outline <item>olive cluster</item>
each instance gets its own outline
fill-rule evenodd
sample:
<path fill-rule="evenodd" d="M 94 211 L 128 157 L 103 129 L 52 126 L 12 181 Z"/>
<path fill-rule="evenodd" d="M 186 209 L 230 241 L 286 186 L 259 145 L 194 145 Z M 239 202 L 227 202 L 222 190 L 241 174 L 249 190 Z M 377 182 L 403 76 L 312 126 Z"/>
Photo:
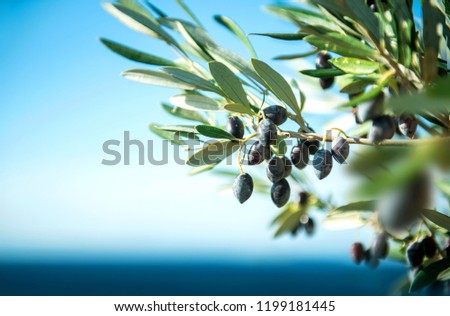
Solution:
<path fill-rule="evenodd" d="M 333 142 L 331 150 L 324 148 L 318 149 L 314 156 L 312 164 L 313 164 L 314 171 L 319 180 L 323 179 L 329 175 L 332 169 L 333 165 L 333 159 L 340 164 L 344 164 L 347 159 L 350 151 L 350 147 L 348 141 L 343 137 L 338 137 Z"/>
<path fill-rule="evenodd" d="M 418 122 L 415 116 L 411 114 L 405 113 L 396 118 L 391 115 L 384 114 L 384 108 L 385 94 L 381 91 L 372 101 L 366 102 L 358 105 L 353 108 L 353 113 L 355 116 L 355 123 L 360 124 L 367 121 L 372 120 L 372 125 L 368 137 L 371 142 L 376 144 L 386 139 L 391 139 L 397 131 L 400 134 L 410 138 L 414 138 L 418 124 Z M 357 96 L 359 94 L 349 95 L 350 99 Z"/>
<path fill-rule="evenodd" d="M 316 69 L 329 69 L 333 67 L 329 61 L 331 57 L 328 53 L 324 52 L 320 52 L 322 53 L 319 53 L 316 59 Z M 327 77 L 323 78 L 320 78 L 319 82 L 323 90 L 329 89 L 333 84 L 334 82 L 334 77 Z"/>
<path fill-rule="evenodd" d="M 350 253 L 353 261 L 357 264 L 360 264 L 363 260 L 369 268 L 375 269 L 379 264 L 381 260 L 386 258 L 389 251 L 389 247 L 387 235 L 384 233 L 379 233 L 373 240 L 369 249 L 365 249 L 362 243 L 356 242 L 351 245 Z"/>

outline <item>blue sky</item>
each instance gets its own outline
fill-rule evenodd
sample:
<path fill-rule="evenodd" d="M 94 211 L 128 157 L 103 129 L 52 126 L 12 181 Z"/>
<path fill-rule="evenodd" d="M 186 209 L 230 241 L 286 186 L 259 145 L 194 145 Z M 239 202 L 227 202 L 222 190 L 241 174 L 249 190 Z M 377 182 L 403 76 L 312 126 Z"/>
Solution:
<path fill-rule="evenodd" d="M 133 83 L 119 76 L 123 70 L 145 66 L 124 59 L 107 50 L 96 38 L 105 37 L 160 56 L 175 58 L 169 49 L 156 40 L 131 31 L 106 13 L 97 0 L 67 1 L 50 0 L 36 1 L 19 1 L 0 1 L 0 70 L 0 92 L 2 114 L 0 118 L 0 144 L 2 148 L 0 175 L 0 257 L 6 260 L 20 258 L 25 260 L 50 257 L 149 257 L 156 259 L 169 256 L 208 257 L 232 256 L 250 260 L 294 258 L 327 254 L 347 254 L 348 247 L 359 235 L 355 232 L 328 232 L 321 228 L 314 239 L 284 237 L 274 242 L 269 224 L 278 211 L 272 204 L 269 197 L 255 196 L 242 206 L 227 192 L 219 192 L 220 186 L 231 186 L 232 179 L 216 177 L 211 175 L 188 176 L 188 167 L 171 164 L 163 166 L 102 166 L 102 143 L 109 139 L 121 139 L 124 131 L 130 131 L 132 137 L 143 141 L 156 138 L 146 129 L 150 122 L 169 124 L 175 121 L 164 113 L 159 104 L 177 91 Z M 187 1 L 220 44 L 249 58 L 239 41 L 212 20 L 212 16 L 218 13 L 226 15 L 239 22 L 246 32 L 294 32 L 296 28 L 265 13 L 260 7 L 272 1 L 218 1 L 206 6 L 204 1 Z M 295 77 L 298 64 L 270 62 L 272 56 L 307 51 L 308 47 L 297 42 L 288 43 L 253 36 L 253 43 L 261 59 L 272 63 L 280 72 Z M 318 94 L 319 90 L 305 83 L 305 92 L 312 102 L 332 103 L 335 98 L 332 93 Z M 155 1 L 155 4 L 172 15 L 187 18 L 174 1 Z M 335 171 L 320 188 L 340 192 L 338 185 L 344 173 Z M 320 122 L 311 114 L 312 122 Z"/>

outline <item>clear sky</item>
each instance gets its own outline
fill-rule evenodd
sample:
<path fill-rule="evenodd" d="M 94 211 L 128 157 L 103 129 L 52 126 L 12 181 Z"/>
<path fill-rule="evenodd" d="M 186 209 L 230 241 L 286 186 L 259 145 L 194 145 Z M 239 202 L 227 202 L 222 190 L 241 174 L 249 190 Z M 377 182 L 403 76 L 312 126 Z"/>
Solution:
<path fill-rule="evenodd" d="M 339 254 L 346 256 L 350 244 L 358 235 L 353 232 L 328 232 L 321 228 L 313 239 L 284 237 L 274 241 L 268 224 L 278 211 L 267 196 L 255 196 L 243 205 L 239 205 L 229 191 L 219 191 L 222 186 L 231 187 L 232 179 L 208 175 L 188 176 L 189 168 L 171 163 L 165 166 L 137 165 L 137 154 L 133 153 L 131 166 L 104 166 L 100 163 L 105 157 L 101 145 L 108 139 L 123 139 L 123 131 L 130 131 L 132 137 L 144 141 L 157 138 L 146 129 L 150 122 L 169 124 L 177 122 L 161 109 L 160 102 L 167 99 L 177 91 L 130 82 L 120 77 L 121 71 L 131 68 L 146 67 L 120 57 L 107 50 L 96 38 L 105 37 L 168 58 L 176 57 L 161 42 L 130 30 L 103 11 L 98 0 L 61 1 L 57 0 L 27 1 L 2 0 L 0 4 L 0 102 L 1 106 L 0 127 L 0 191 L 0 259 L 78 256 L 94 257 L 109 256 L 120 258 L 127 256 L 161 258 L 168 256 L 231 256 L 251 260 Z M 227 48 L 249 57 L 238 41 L 211 18 L 218 13 L 234 18 L 247 32 L 295 32 L 296 27 L 270 16 L 260 7 L 273 1 L 208 1 L 192 0 L 187 1 L 217 41 Z M 273 62 L 270 58 L 276 55 L 303 52 L 309 49 L 306 45 L 253 37 L 253 43 L 261 59 L 269 62 L 286 75 L 297 76 L 296 69 L 307 68 L 308 64 Z M 319 112 L 339 101 L 330 92 L 323 93 L 305 80 L 304 91 L 309 99 L 308 112 Z M 174 1 L 155 1 L 155 4 L 172 15 L 187 18 Z M 338 192 L 343 173 L 335 172 L 319 187 Z M 321 121 L 310 113 L 309 118 L 318 125 Z"/>

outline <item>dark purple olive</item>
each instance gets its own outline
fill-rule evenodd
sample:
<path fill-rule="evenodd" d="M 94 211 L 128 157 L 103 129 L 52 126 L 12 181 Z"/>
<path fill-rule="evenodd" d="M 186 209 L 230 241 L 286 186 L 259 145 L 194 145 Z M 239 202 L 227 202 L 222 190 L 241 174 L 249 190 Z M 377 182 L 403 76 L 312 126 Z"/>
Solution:
<path fill-rule="evenodd" d="M 352 260 L 358 265 L 365 259 L 365 252 L 364 247 L 361 243 L 357 242 L 356 242 L 351 245 L 351 247 L 350 252 Z"/>
<path fill-rule="evenodd" d="M 309 155 L 308 148 L 304 142 L 305 141 L 301 141 L 299 144 L 293 147 L 290 156 L 292 163 L 296 168 L 301 169 L 305 168 L 307 165 L 309 161 Z"/>
<path fill-rule="evenodd" d="M 287 178 L 291 173 L 292 169 L 292 162 L 286 157 L 284 156 L 280 158 L 283 160 L 284 165 L 284 169 L 283 178 Z"/>
<path fill-rule="evenodd" d="M 406 252 L 408 261 L 411 267 L 417 267 L 421 265 L 424 259 L 425 253 L 424 249 L 422 244 L 418 242 L 414 242 L 408 247 Z"/>
<path fill-rule="evenodd" d="M 371 254 L 371 250 L 369 249 L 368 248 L 365 252 L 365 257 L 364 259 L 367 267 L 368 267 L 371 269 L 376 269 L 379 265 L 380 261 L 379 258 L 373 257 Z"/>
<path fill-rule="evenodd" d="M 266 169 L 266 173 L 269 180 L 274 183 L 279 181 L 284 178 L 285 170 L 285 164 L 283 159 L 278 157 L 272 157 L 268 162 L 267 168 Z"/>
<path fill-rule="evenodd" d="M 257 129 L 257 136 L 261 144 L 264 146 L 274 145 L 276 143 L 277 139 L 277 132 L 276 125 L 269 119 L 264 119 L 260 121 L 260 122 Z"/>
<path fill-rule="evenodd" d="M 378 143 L 386 139 L 390 139 L 394 136 L 396 128 L 395 122 L 392 117 L 387 115 L 383 115 L 373 120 L 372 126 L 369 135 L 369 140 L 373 143 Z"/>
<path fill-rule="evenodd" d="M 383 115 L 384 108 L 385 94 L 381 91 L 374 99 L 363 103 L 359 104 L 357 110 L 357 120 L 361 122 L 364 122 L 369 120 L 373 120 Z"/>
<path fill-rule="evenodd" d="M 235 196 L 241 204 L 248 200 L 252 194 L 253 190 L 253 182 L 252 178 L 249 174 L 245 173 L 246 174 L 240 174 L 235 180 L 232 187 Z"/>
<path fill-rule="evenodd" d="M 420 243 L 421 243 L 424 250 L 425 255 L 427 258 L 431 258 L 434 257 L 438 250 L 438 246 L 436 242 L 433 237 L 429 236 L 423 238 Z"/>
<path fill-rule="evenodd" d="M 317 58 L 316 59 L 316 69 L 328 69 L 333 67 L 329 61 L 331 58 L 331 56 L 327 53 L 323 53 L 325 52 L 318 54 Z"/>
<path fill-rule="evenodd" d="M 263 110 L 265 117 L 271 119 L 274 124 L 278 126 L 281 125 L 286 122 L 288 117 L 288 113 L 285 107 L 277 105 L 273 105 L 265 108 Z"/>
<path fill-rule="evenodd" d="M 227 132 L 234 136 L 235 138 L 242 139 L 244 135 L 244 126 L 242 122 L 238 117 L 234 116 L 230 117 L 229 117 L 227 122 L 226 127 Z"/>
<path fill-rule="evenodd" d="M 315 223 L 313 219 L 309 217 L 308 218 L 305 224 L 304 222 L 304 227 L 307 234 L 307 235 L 312 236 L 314 234 L 315 230 Z"/>
<path fill-rule="evenodd" d="M 319 149 L 315 155 L 314 154 L 313 165 L 314 171 L 317 177 L 321 180 L 328 176 L 330 174 L 332 167 L 332 156 L 331 151 L 323 149 Z"/>
<path fill-rule="evenodd" d="M 309 155 L 315 155 L 319 149 L 320 147 L 320 141 L 318 140 L 307 140 L 303 142 L 308 149 Z"/>
<path fill-rule="evenodd" d="M 283 206 L 288 202 L 290 195 L 290 187 L 288 181 L 285 179 L 281 179 L 281 180 L 273 184 L 271 190 L 271 198 L 274 204 L 279 208 Z"/>
<path fill-rule="evenodd" d="M 334 77 L 328 77 L 326 78 L 320 78 L 319 81 L 320 85 L 324 91 L 328 89 L 333 85 L 334 81 Z"/>
<path fill-rule="evenodd" d="M 386 234 L 382 233 L 377 235 L 373 241 L 370 249 L 371 253 L 371 256 L 375 258 L 382 259 L 386 258 L 389 249 Z"/>
<path fill-rule="evenodd" d="M 416 132 L 418 124 L 418 122 L 415 116 L 411 114 L 406 114 L 406 113 L 401 115 L 398 119 L 398 127 L 401 133 L 405 136 L 410 137 L 408 138 L 413 138 Z"/>
<path fill-rule="evenodd" d="M 262 145 L 259 141 L 256 141 L 250 148 L 248 154 L 248 165 L 256 165 L 261 163 L 265 160 L 271 159 L 270 158 L 271 154 L 270 149 L 270 147 L 266 147 Z"/>
<path fill-rule="evenodd" d="M 299 193 L 298 198 L 298 204 L 301 206 L 306 206 L 308 204 L 309 200 L 309 193 L 303 191 Z"/>
<path fill-rule="evenodd" d="M 331 152 L 333 157 L 339 164 L 343 164 L 346 160 L 349 154 L 350 148 L 349 144 L 346 139 L 342 137 L 338 137 L 333 143 L 333 148 L 332 146 Z"/>

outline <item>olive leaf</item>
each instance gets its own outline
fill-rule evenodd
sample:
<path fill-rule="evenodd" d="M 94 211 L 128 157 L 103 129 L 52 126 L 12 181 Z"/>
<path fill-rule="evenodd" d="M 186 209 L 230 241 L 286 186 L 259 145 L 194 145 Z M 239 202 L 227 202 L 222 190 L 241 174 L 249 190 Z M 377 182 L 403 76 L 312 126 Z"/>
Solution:
<path fill-rule="evenodd" d="M 186 142 L 180 139 L 178 135 L 175 132 L 162 130 L 159 125 L 155 124 L 151 124 L 150 123 L 149 128 L 153 133 L 162 138 L 170 141 L 174 144 L 179 145 L 186 145 Z"/>
<path fill-rule="evenodd" d="M 440 227 L 441 227 L 445 229 L 449 232 L 450 232 L 450 217 L 434 210 L 429 209 L 425 209 L 424 211 L 423 209 L 423 215 L 429 220 Z"/>
<path fill-rule="evenodd" d="M 419 290 L 435 282 L 441 272 L 449 268 L 450 268 L 450 257 L 447 257 L 432 263 L 419 271 L 416 275 L 412 283 L 411 282 L 410 292 L 414 292 Z"/>
<path fill-rule="evenodd" d="M 179 132 L 189 134 L 194 134 L 198 133 L 194 125 L 169 125 L 167 126 L 158 126 L 158 129 L 165 131 L 174 132 Z"/>
<path fill-rule="evenodd" d="M 334 58 L 329 60 L 330 63 L 340 70 L 348 74 L 354 74 L 358 75 L 363 74 L 370 74 L 378 70 L 381 66 L 379 63 L 356 58 L 342 57 Z"/>
<path fill-rule="evenodd" d="M 184 82 L 168 74 L 156 71 L 141 69 L 132 69 L 123 72 L 122 76 L 130 80 L 146 84 L 149 84 L 163 87 L 180 89 L 185 90 L 193 90 L 197 88 L 194 85 Z"/>
<path fill-rule="evenodd" d="M 300 109 L 298 103 L 291 87 L 284 77 L 277 72 L 271 67 L 267 64 L 257 59 L 252 58 L 252 63 L 255 70 L 258 74 L 266 83 L 270 89 L 278 98 L 286 103 L 296 114 L 300 115 Z"/>
<path fill-rule="evenodd" d="M 252 109 L 248 107 L 241 104 L 235 103 L 228 103 L 230 104 L 226 104 L 224 107 L 227 111 L 234 112 L 251 115 L 252 116 L 256 115 L 255 114 L 252 110 Z"/>
<path fill-rule="evenodd" d="M 292 41 L 298 40 L 302 40 L 304 37 L 310 35 L 307 33 L 302 32 L 298 32 L 296 33 L 250 33 L 247 35 L 252 35 L 263 36 L 281 40 Z"/>
<path fill-rule="evenodd" d="M 237 36 L 249 51 L 253 57 L 256 57 L 256 53 L 252 45 L 248 39 L 244 32 L 238 24 L 227 16 L 219 15 L 215 15 L 214 18 L 215 20 L 226 28 L 231 32 Z"/>
<path fill-rule="evenodd" d="M 345 72 L 341 70 L 337 69 L 330 68 L 328 69 L 315 69 L 301 70 L 300 73 L 301 73 L 308 76 L 318 78 L 327 78 L 345 75 Z"/>
<path fill-rule="evenodd" d="M 153 55 L 143 52 L 134 49 L 129 47 L 110 40 L 103 38 L 98 39 L 107 47 L 112 51 L 128 59 L 138 62 L 152 65 L 165 66 L 175 66 L 175 63 L 169 60 Z"/>
<path fill-rule="evenodd" d="M 206 125 L 199 125 L 194 128 L 198 131 L 197 132 L 205 136 L 213 138 L 223 139 L 236 140 L 236 138 L 232 135 L 224 130 L 217 127 Z"/>
<path fill-rule="evenodd" d="M 205 79 L 180 68 L 172 67 L 164 67 L 160 69 L 166 73 L 186 83 L 196 87 L 197 89 L 209 91 L 219 94 L 222 94 L 221 90 L 217 87 L 211 82 Z"/>
<path fill-rule="evenodd" d="M 247 96 L 238 77 L 227 67 L 223 64 L 217 61 L 213 61 L 208 64 L 211 74 L 214 78 L 225 94 L 229 99 L 237 103 L 244 105 L 248 107 L 250 106 Z"/>
<path fill-rule="evenodd" d="M 196 111 L 192 110 L 188 110 L 183 108 L 175 107 L 169 105 L 165 103 L 162 103 L 162 108 L 170 114 L 176 117 L 185 119 L 193 121 L 197 121 L 205 124 L 209 124 L 209 122 L 206 118 Z"/>
<path fill-rule="evenodd" d="M 176 0 L 178 5 L 188 14 L 191 18 L 199 27 L 203 28 L 203 27 L 200 21 L 193 12 L 184 2 L 185 1 L 180 0 Z"/>
<path fill-rule="evenodd" d="M 178 107 L 180 107 L 189 110 L 217 111 L 221 109 L 219 102 L 211 98 L 202 95 L 192 94 L 182 94 L 180 95 L 176 95 L 169 98 L 170 102 Z"/>
<path fill-rule="evenodd" d="M 349 211 L 373 211 L 377 202 L 374 200 L 368 200 L 370 201 L 359 201 L 346 204 L 338 207 L 331 210 L 331 212 L 336 211 L 342 212 Z"/>
<path fill-rule="evenodd" d="M 215 142 L 209 142 L 201 149 L 189 157 L 186 161 L 187 165 L 196 167 L 206 165 L 217 164 L 230 155 L 236 151 L 240 147 L 239 143 L 234 142 L 230 140 L 220 140 Z"/>

